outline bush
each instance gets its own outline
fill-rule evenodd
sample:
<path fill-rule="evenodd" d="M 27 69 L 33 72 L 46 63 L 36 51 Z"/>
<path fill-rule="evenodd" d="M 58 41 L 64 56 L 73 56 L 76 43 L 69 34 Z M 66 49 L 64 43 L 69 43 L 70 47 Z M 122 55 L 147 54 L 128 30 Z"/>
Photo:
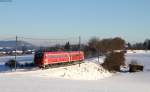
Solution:
<path fill-rule="evenodd" d="M 143 71 L 144 67 L 145 66 L 139 65 L 134 65 L 130 64 L 129 67 L 129 72 L 136 72 Z"/>
<path fill-rule="evenodd" d="M 20 65 L 16 60 L 10 59 L 12 60 L 7 61 L 5 64 L 5 66 L 7 66 L 11 68 L 15 68 L 16 65 L 16 67 Z"/>
<path fill-rule="evenodd" d="M 125 64 L 124 60 L 125 62 L 124 53 L 122 52 L 112 52 L 108 54 L 105 59 L 104 63 L 102 65 L 104 68 L 110 71 L 120 71 L 120 67 L 121 65 L 125 65 Z"/>
<path fill-rule="evenodd" d="M 31 67 L 35 66 L 34 62 L 30 62 L 32 63 L 26 63 L 25 62 L 24 67 Z"/>
<path fill-rule="evenodd" d="M 22 64 L 18 62 L 15 60 L 12 59 L 8 61 L 5 63 L 5 67 L 6 66 L 12 69 L 15 68 L 15 64 L 16 62 L 16 67 L 19 68 L 30 68 L 35 66 L 34 62 Z"/>
<path fill-rule="evenodd" d="M 143 71 L 144 67 L 143 65 L 137 64 L 139 63 L 135 60 L 132 60 L 130 64 L 129 65 L 129 72 L 136 72 Z"/>

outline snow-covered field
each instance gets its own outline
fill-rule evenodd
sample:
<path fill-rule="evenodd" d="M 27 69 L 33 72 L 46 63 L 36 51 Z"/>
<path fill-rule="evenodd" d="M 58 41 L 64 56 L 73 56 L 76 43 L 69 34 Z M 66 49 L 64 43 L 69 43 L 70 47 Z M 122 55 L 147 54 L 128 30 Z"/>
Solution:
<path fill-rule="evenodd" d="M 19 71 L 15 72 L 0 73 L 0 92 L 34 92 L 32 91 L 39 92 L 150 92 L 150 70 L 149 72 L 150 66 L 150 61 L 149 63 L 150 57 L 150 52 L 141 51 L 137 51 L 133 52 L 129 51 L 126 55 L 126 62 L 128 63 L 132 60 L 137 60 L 137 62 L 144 65 L 144 72 L 132 73 L 121 73 L 113 74 L 113 75 L 102 68 L 103 67 L 98 67 L 97 59 L 93 58 L 91 59 L 85 60 L 86 63 L 81 64 L 79 68 L 79 65 L 75 65 L 66 67 L 62 67 L 51 69 L 45 70 L 41 70 L 25 71 L 17 70 Z M 103 62 L 104 57 L 100 57 L 100 63 Z M 94 78 L 96 77 L 94 76 L 100 76 L 98 77 Z M 98 70 L 100 71 L 98 73 L 97 69 Z M 76 79 L 78 78 L 79 80 Z"/>
<path fill-rule="evenodd" d="M 144 66 L 144 71 L 150 71 L 150 51 L 143 51 L 139 50 L 141 51 L 131 51 L 133 52 L 129 51 L 126 55 L 126 62 L 128 65 L 131 61 L 135 61 L 139 64 L 140 64 Z"/>
<path fill-rule="evenodd" d="M 145 73 L 139 72 L 141 73 L 129 74 L 119 74 L 109 78 L 104 78 L 106 79 L 92 81 L 70 80 L 61 79 L 42 77 L 43 78 L 36 77 L 15 75 L 13 76 L 1 76 L 0 79 L 0 92 L 149 92 L 150 90 L 150 76 L 149 78 L 150 72 L 143 72 Z"/>
<path fill-rule="evenodd" d="M 17 61 L 22 62 L 32 62 L 33 60 L 33 56 L 35 55 L 26 55 L 22 56 L 17 56 Z M 1 56 L 0 59 L 0 64 L 4 64 L 6 62 L 11 59 L 15 59 L 15 56 Z"/>
<path fill-rule="evenodd" d="M 4 65 L 7 61 L 11 59 L 15 59 L 15 56 L 1 56 L 0 59 L 0 72 L 8 71 L 9 69 L 9 68 L 4 66 Z M 17 58 L 17 62 L 18 60 L 19 62 L 20 63 L 33 62 L 33 59 L 34 55 L 25 55 L 23 56 L 17 56 L 16 60 Z"/>

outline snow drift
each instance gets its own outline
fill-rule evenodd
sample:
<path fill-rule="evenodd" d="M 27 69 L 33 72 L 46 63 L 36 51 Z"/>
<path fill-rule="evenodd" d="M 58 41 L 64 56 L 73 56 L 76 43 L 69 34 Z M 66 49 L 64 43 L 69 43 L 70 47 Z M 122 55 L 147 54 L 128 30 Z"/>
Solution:
<path fill-rule="evenodd" d="M 25 72 L 21 70 L 17 70 L 16 72 L 11 72 L 3 74 L 4 75 L 9 75 L 16 76 L 14 75 L 25 76 L 39 77 L 54 78 L 63 78 L 73 80 L 96 80 L 101 79 L 112 76 L 112 73 L 109 72 L 102 67 L 102 66 L 92 62 L 84 62 L 84 63 L 69 66 L 60 67 L 56 68 L 52 68 L 44 70 L 29 71 Z M 0 75 L 1 77 L 1 73 Z"/>
<path fill-rule="evenodd" d="M 43 72 L 39 73 L 41 75 L 39 76 L 52 77 L 64 78 L 68 79 L 83 80 L 94 80 L 103 79 L 103 78 L 111 76 L 112 74 L 106 70 L 101 66 L 97 64 L 90 62 L 86 62 L 84 63 L 70 66 L 57 68 L 45 70 Z"/>

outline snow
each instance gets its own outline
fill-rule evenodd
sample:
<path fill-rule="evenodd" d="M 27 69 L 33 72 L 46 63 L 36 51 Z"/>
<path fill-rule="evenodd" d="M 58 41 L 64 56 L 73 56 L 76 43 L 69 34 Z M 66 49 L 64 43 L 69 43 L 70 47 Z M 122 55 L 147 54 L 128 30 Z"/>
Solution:
<path fill-rule="evenodd" d="M 84 63 L 69 66 L 54 68 L 43 70 L 38 70 L 34 71 L 24 72 L 20 70 L 19 70 L 16 72 L 11 73 L 9 72 L 4 74 L 7 75 L 13 75 L 17 74 L 18 75 L 29 76 L 40 77 L 55 78 L 62 78 L 74 80 L 96 80 L 101 79 L 112 76 L 112 73 L 108 72 L 107 70 L 103 69 L 103 67 L 99 65 L 92 62 L 84 62 Z M 2 75 L 4 75 L 3 73 Z"/>
<path fill-rule="evenodd" d="M 127 50 L 127 53 L 132 53 L 130 54 L 135 53 L 146 53 L 144 54 L 149 53 L 150 53 L 150 50 Z"/>
<path fill-rule="evenodd" d="M 4 65 L 7 61 L 11 59 L 15 59 L 15 56 L 0 56 L 0 72 L 8 71 L 9 69 L 9 68 L 4 66 Z M 33 62 L 33 56 L 35 55 L 31 54 L 33 55 L 29 55 L 17 56 L 17 61 L 19 61 L 19 63 L 23 63 L 21 64 L 28 62 Z"/>
<path fill-rule="evenodd" d="M 128 52 L 125 57 L 126 57 L 126 63 L 128 64 L 132 63 L 130 62 L 133 61 L 133 60 L 137 62 L 139 64 L 144 66 L 144 71 L 150 71 L 150 51 L 146 51 L 138 50 L 140 51 L 136 50 L 132 52 Z"/>
<path fill-rule="evenodd" d="M 32 62 L 33 60 L 33 56 L 35 55 L 25 55 L 21 56 L 17 56 L 17 61 L 22 62 Z M 15 59 L 15 56 L 1 56 L 0 59 L 0 64 L 4 64 L 6 62 L 11 59 Z"/>
<path fill-rule="evenodd" d="M 107 71 L 106 70 L 101 67 L 103 66 L 98 66 L 97 64 L 90 62 L 85 62 L 87 63 L 83 63 L 79 65 L 81 66 L 77 65 L 70 66 L 58 68 L 45 70 L 43 75 L 42 72 L 40 75 L 42 76 L 51 77 L 51 76 L 55 78 L 63 78 L 75 80 L 94 80 L 103 79 L 103 78 L 112 76 L 112 74 Z"/>
<path fill-rule="evenodd" d="M 112 76 L 112 73 L 111 73 L 104 69 L 103 68 L 100 64 L 103 63 L 104 59 L 104 57 L 100 57 L 99 61 L 99 63 L 97 58 L 95 58 L 87 59 L 80 64 L 80 67 L 79 64 L 69 66 L 54 68 L 43 70 L 29 71 L 30 73 L 29 75 L 28 72 L 24 73 L 24 72 L 21 71 L 23 70 L 17 69 L 17 72 L 13 73 L 9 72 L 9 68 L 4 66 L 5 65 L 0 66 L 0 71 L 7 71 L 9 75 L 10 74 L 21 74 L 25 76 L 28 75 L 41 77 L 58 78 L 62 78 L 76 80 L 94 80 L 103 79 L 103 78 Z M 27 62 L 33 59 L 34 58 L 30 55 L 23 56 L 21 56 L 17 57 L 18 61 L 24 62 L 28 61 Z M 3 61 L 4 64 L 6 60 L 7 61 L 11 58 L 13 58 L 13 56 L 9 56 L 5 57 L 0 57 L 1 59 L 0 61 Z"/>
<path fill-rule="evenodd" d="M 32 91 L 39 92 L 150 92 L 150 86 L 149 88 L 150 82 L 150 71 L 148 71 L 150 64 L 150 53 L 148 50 L 147 52 L 143 51 L 137 51 L 133 52 L 128 52 L 126 55 L 126 62 L 130 64 L 131 60 L 136 59 L 139 63 L 144 65 L 144 72 L 130 73 L 119 73 L 113 74 L 113 77 L 110 73 L 107 75 L 108 72 L 101 67 L 101 65 L 99 68 L 99 64 L 103 62 L 104 58 L 105 57 L 100 57 L 100 62 L 97 63 L 97 58 L 94 58 L 85 60 L 85 63 L 82 63 L 79 68 L 79 64 L 76 65 L 64 67 L 52 68 L 45 70 L 41 70 L 35 69 L 31 71 L 25 71 L 17 70 L 17 72 L 0 73 L 0 92 L 34 92 Z M 103 76 L 104 77 L 100 77 L 97 79 L 94 77 L 90 77 L 93 76 Z M 85 76 L 88 76 L 87 80 L 84 80 Z M 95 70 L 98 70 L 101 69 L 102 73 L 97 71 Z M 79 79 L 74 79 L 74 76 L 77 77 Z M 105 70 L 106 76 L 105 75 L 105 74 L 103 74 Z M 82 77 L 78 75 L 83 75 Z M 88 75 L 85 74 L 89 73 L 88 74 Z M 73 76 L 70 75 L 75 75 Z"/>
<path fill-rule="evenodd" d="M 105 56 L 99 56 L 99 60 L 98 61 L 98 57 L 96 57 L 84 60 L 87 62 L 92 62 L 97 64 L 101 64 L 104 63 Z"/>
<path fill-rule="evenodd" d="M 28 76 L 14 75 L 4 76 L 4 75 L 0 77 L 0 91 L 3 92 L 42 92 L 149 92 L 150 88 L 149 86 L 150 84 L 150 76 L 149 78 L 150 72 L 138 72 L 140 73 L 126 74 L 117 74 L 111 77 L 100 80 L 87 81 L 75 80 L 70 80 L 53 78 L 41 77 Z"/>

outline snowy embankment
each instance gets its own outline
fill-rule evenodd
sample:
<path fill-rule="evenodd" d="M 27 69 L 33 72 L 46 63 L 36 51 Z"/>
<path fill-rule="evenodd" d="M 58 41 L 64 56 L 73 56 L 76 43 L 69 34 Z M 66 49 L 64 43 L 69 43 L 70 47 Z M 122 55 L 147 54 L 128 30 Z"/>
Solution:
<path fill-rule="evenodd" d="M 91 62 L 86 62 L 84 63 L 70 66 L 57 68 L 45 70 L 41 72 L 43 73 L 39 73 L 40 76 L 51 77 L 65 78 L 69 79 L 82 80 L 93 80 L 102 79 L 106 77 L 111 77 L 109 76 L 113 75 L 106 70 L 102 68 L 102 66 L 96 64 Z"/>
<path fill-rule="evenodd" d="M 112 76 L 112 73 L 111 73 L 104 69 L 103 68 L 102 66 L 92 62 L 86 61 L 88 62 L 84 62 L 79 65 L 79 64 L 68 66 L 55 68 L 45 69 L 47 70 L 42 70 L 30 71 L 26 72 L 19 70 L 15 71 L 17 72 L 11 72 L 13 73 L 9 72 L 4 74 L 0 74 L 0 76 L 3 75 L 13 75 L 11 76 L 16 75 L 25 76 L 40 77 L 55 78 L 62 78 L 74 80 L 96 80 L 101 79 Z"/>

